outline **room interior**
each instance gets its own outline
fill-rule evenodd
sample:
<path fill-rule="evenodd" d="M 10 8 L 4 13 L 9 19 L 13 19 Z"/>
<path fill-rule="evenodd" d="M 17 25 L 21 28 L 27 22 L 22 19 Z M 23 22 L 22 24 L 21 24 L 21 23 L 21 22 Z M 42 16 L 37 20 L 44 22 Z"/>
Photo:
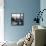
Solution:
<path fill-rule="evenodd" d="M 0 0 L 0 46 L 46 46 L 46 15 L 45 17 L 46 13 L 46 5 L 45 7 L 46 3 L 46 0 Z M 35 22 L 34 20 L 35 17 Z M 43 11 L 45 12 L 42 12 Z M 40 12 L 40 13 L 39 14 L 39 12 Z M 41 15 L 41 13 L 42 13 L 42 14 Z"/>

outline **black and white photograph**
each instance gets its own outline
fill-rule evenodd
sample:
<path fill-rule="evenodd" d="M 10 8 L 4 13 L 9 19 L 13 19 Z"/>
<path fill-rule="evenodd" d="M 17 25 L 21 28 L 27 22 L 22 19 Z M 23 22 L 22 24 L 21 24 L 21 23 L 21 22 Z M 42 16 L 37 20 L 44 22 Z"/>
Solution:
<path fill-rule="evenodd" d="M 15 14 L 12 14 L 11 19 L 11 23 L 13 26 L 24 25 L 24 13 L 19 13 L 21 14 L 17 13 L 13 13 Z"/>

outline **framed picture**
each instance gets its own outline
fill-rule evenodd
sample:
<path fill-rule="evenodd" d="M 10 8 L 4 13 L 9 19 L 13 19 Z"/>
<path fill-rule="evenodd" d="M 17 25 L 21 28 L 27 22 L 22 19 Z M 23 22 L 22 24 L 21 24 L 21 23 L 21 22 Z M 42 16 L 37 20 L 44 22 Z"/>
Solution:
<path fill-rule="evenodd" d="M 20 26 L 24 25 L 24 13 L 13 13 L 11 16 L 11 25 L 16 26 L 22 25 Z"/>

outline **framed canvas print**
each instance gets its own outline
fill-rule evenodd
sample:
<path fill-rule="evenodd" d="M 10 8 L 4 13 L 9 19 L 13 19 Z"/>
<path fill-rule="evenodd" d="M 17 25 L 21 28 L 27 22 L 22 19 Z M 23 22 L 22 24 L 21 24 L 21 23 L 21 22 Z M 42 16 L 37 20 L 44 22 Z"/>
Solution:
<path fill-rule="evenodd" d="M 16 26 L 22 25 L 20 26 L 24 25 L 24 13 L 12 13 L 11 18 L 11 25 Z"/>

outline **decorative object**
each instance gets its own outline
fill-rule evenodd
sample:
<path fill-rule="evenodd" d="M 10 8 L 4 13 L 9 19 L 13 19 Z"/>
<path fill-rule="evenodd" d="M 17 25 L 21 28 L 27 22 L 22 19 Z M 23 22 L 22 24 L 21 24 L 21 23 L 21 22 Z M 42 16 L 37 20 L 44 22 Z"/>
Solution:
<path fill-rule="evenodd" d="M 21 39 L 17 42 L 17 46 L 31 46 L 34 40 L 33 33 L 32 35 L 30 31 L 25 37 Z"/>
<path fill-rule="evenodd" d="M 33 34 L 32 35 L 30 31 L 26 36 L 26 38 L 25 38 L 23 46 L 31 46 L 33 42 L 34 39 Z"/>
<path fill-rule="evenodd" d="M 13 26 L 17 26 L 15 25 L 19 26 L 20 25 L 24 25 L 24 13 L 12 13 L 11 18 L 11 23 Z"/>
<path fill-rule="evenodd" d="M 37 16 L 35 17 L 33 21 L 37 22 L 35 23 L 40 23 L 40 18 L 42 22 L 44 21 L 42 16 L 44 12 L 46 9 L 42 9 L 44 10 L 38 12 Z"/>

